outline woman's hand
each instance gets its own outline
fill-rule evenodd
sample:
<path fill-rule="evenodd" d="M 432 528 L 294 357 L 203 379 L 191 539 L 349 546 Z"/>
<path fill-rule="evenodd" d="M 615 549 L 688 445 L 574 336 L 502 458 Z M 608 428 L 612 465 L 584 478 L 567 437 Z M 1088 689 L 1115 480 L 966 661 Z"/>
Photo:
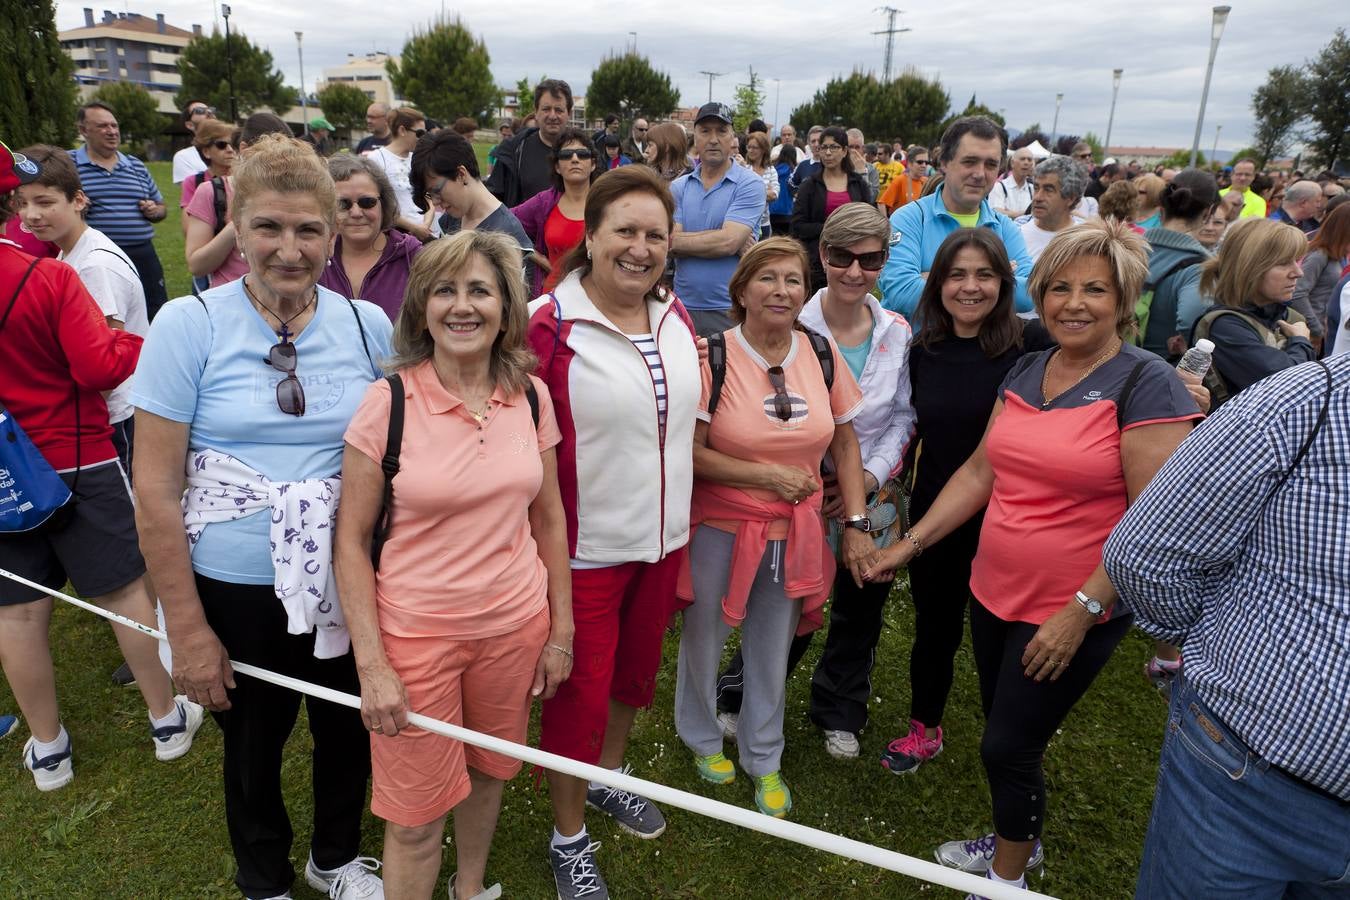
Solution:
<path fill-rule="evenodd" d="M 1210 392 L 1203 385 L 1203 379 L 1193 373 L 1177 370 L 1178 375 L 1202 413 L 1208 414 L 1212 400 Z"/>
<path fill-rule="evenodd" d="M 833 476 L 823 479 L 822 498 L 822 516 L 827 519 L 843 517 L 844 511 L 844 503 L 837 479 Z"/>
<path fill-rule="evenodd" d="M 1304 322 L 1292 322 L 1280 320 L 1276 324 L 1282 333 L 1288 337 L 1302 337 L 1311 341 L 1311 334 L 1308 325 Z"/>
<path fill-rule="evenodd" d="M 387 662 L 358 669 L 361 688 L 361 715 L 366 727 L 374 733 L 392 737 L 408 727 L 409 703 L 405 686 L 394 670 Z"/>
<path fill-rule="evenodd" d="M 795 504 L 815 493 L 821 486 L 813 472 L 802 467 L 767 464 L 763 468 L 764 478 L 764 487 L 777 493 L 782 499 Z"/>
<path fill-rule="evenodd" d="M 534 680 L 531 690 L 531 696 L 545 700 L 552 699 L 558 688 L 571 674 L 574 659 L 570 654 L 573 643 L 569 640 L 565 643 L 550 638 L 541 649 L 536 665 Z M 570 652 L 565 653 L 563 648 Z"/>
<path fill-rule="evenodd" d="M 211 629 L 204 625 L 199 629 L 187 632 L 170 632 L 170 646 L 173 664 L 173 681 L 186 697 L 211 711 L 230 710 L 231 704 L 226 691 L 235 687 L 232 668 L 224 647 Z"/>
<path fill-rule="evenodd" d="M 1039 682 L 1048 678 L 1052 681 L 1057 680 L 1070 663 L 1089 630 L 1096 621 L 1076 600 L 1071 600 L 1040 627 L 1024 650 L 1021 661 L 1026 668 L 1025 675 Z"/>
<path fill-rule="evenodd" d="M 910 541 L 902 540 L 883 550 L 874 551 L 862 574 L 863 581 L 888 581 L 893 579 L 895 570 L 907 565 L 913 559 L 916 549 Z"/>
<path fill-rule="evenodd" d="M 864 573 L 877 551 L 874 542 L 869 534 L 855 528 L 844 528 L 841 543 L 841 560 L 851 573 L 856 585 L 860 588 L 864 585 Z"/>

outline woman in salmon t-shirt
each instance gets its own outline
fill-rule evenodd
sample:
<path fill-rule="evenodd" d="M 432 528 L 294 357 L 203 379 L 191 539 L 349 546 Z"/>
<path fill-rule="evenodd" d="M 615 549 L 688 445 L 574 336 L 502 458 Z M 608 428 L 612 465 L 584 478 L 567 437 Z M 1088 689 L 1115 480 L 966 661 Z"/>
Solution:
<path fill-rule="evenodd" d="M 561 439 L 547 390 L 530 373 L 535 361 L 524 342 L 528 318 L 519 251 L 508 236 L 467 230 L 429 245 L 415 259 L 392 343 L 405 401 L 399 473 L 394 477 L 391 526 L 375 572 L 370 553 L 384 485 L 381 463 L 387 449 L 392 387 L 384 378 L 370 386 L 347 431 L 335 559 L 342 604 L 360 674 L 363 718 L 371 731 L 372 811 L 385 820 L 384 877 L 388 896 L 430 896 L 437 879 L 445 815 L 453 808 L 457 869 L 450 896 L 479 896 L 504 782 L 518 772 L 521 762 L 409 726 L 409 710 L 523 744 L 532 697 L 550 697 L 570 672 L 572 654 L 571 584 L 554 448 Z"/>
<path fill-rule="evenodd" d="M 703 365 L 703 391 L 694 438 L 693 538 L 679 596 L 693 602 L 684 611 L 676 693 L 676 730 L 693 753 L 699 776 L 719 785 L 733 782 L 736 768 L 722 753 L 723 736 L 716 709 L 716 684 L 723 646 L 733 627 L 740 627 L 745 684 L 737 732 L 740 763 L 756 783 L 755 804 L 765 814 L 783 818 L 792 807 L 791 794 L 780 773 L 787 659 L 794 633 L 821 627 L 823 606 L 834 580 L 833 554 L 824 537 L 820 464 L 827 451 L 833 459 L 843 501 L 844 536 L 841 556 L 861 587 L 861 572 L 874 547 L 868 532 L 862 459 L 852 422 L 864 406 L 861 390 L 834 343 L 826 342 L 834 381 L 829 388 L 812 338 L 796 327 L 811 278 L 806 253 L 795 239 L 773 237 L 756 244 L 743 258 L 729 284 L 732 319 L 740 324 L 723 334 L 726 372 L 716 402 L 712 401 L 713 374 L 709 362 Z"/>
<path fill-rule="evenodd" d="M 1147 273 L 1147 245 L 1124 224 L 1096 220 L 1059 232 L 1043 252 L 1027 284 L 1041 319 L 1059 348 L 1023 356 L 1004 379 L 984 439 L 901 542 L 883 552 L 865 577 L 882 577 L 946 536 L 988 504 L 971 576 L 971 636 L 986 722 L 981 751 L 992 794 L 994 835 L 943 844 L 937 856 L 944 865 L 987 873 L 992 880 L 1025 885 L 1024 869 L 1040 843 L 1046 803 L 1042 758 L 1050 738 L 1094 679 L 1130 626 L 1132 616 L 1115 605 L 1117 595 L 1101 565 L 1101 549 L 1113 527 L 1202 415 L 1175 371 L 1165 361 L 1122 340 L 1134 327 L 1133 307 Z"/>

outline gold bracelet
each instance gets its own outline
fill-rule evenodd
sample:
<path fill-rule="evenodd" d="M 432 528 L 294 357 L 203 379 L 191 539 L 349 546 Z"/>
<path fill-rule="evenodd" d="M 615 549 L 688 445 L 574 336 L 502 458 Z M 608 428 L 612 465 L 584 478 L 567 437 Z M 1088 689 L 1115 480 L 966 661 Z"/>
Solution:
<path fill-rule="evenodd" d="M 911 531 L 907 531 L 902 535 L 915 547 L 914 559 L 921 555 L 925 548 L 923 541 Z"/>
<path fill-rule="evenodd" d="M 574 659 L 573 653 L 569 650 L 559 645 L 547 642 L 546 647 L 557 651 L 565 655 L 570 659 Z"/>

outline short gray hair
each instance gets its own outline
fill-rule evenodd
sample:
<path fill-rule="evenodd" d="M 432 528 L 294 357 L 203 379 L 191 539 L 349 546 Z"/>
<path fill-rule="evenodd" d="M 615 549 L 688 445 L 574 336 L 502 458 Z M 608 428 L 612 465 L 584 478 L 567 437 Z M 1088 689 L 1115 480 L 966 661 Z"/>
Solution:
<path fill-rule="evenodd" d="M 1321 195 L 1322 189 L 1316 182 L 1309 180 L 1299 180 L 1285 189 L 1285 201 L 1291 203 L 1302 202 Z"/>
<path fill-rule="evenodd" d="M 1061 198 L 1076 202 L 1081 199 L 1086 188 L 1087 179 L 1084 169 L 1068 157 L 1061 155 L 1051 155 L 1036 165 L 1033 177 L 1058 176 Z"/>
<path fill-rule="evenodd" d="M 328 159 L 328 167 L 330 175 L 335 183 L 347 181 L 354 175 L 363 174 L 369 177 L 375 185 L 381 205 L 381 231 L 386 231 L 391 228 L 399 213 L 399 205 L 397 196 L 385 172 L 364 156 L 346 153 L 338 153 Z"/>

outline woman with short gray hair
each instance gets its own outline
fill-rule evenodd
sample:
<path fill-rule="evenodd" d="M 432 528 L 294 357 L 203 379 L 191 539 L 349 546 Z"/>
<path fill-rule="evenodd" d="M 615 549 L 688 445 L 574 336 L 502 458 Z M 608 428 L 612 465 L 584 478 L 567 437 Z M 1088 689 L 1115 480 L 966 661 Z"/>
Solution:
<path fill-rule="evenodd" d="M 396 194 L 386 174 L 367 157 L 342 154 L 328 159 L 327 164 L 337 190 L 337 234 L 334 250 L 319 281 L 320 285 L 351 299 L 365 299 L 379 306 L 392 320 L 396 320 L 404 295 L 413 259 L 423 246 L 419 240 L 393 227 L 399 210 Z"/>

